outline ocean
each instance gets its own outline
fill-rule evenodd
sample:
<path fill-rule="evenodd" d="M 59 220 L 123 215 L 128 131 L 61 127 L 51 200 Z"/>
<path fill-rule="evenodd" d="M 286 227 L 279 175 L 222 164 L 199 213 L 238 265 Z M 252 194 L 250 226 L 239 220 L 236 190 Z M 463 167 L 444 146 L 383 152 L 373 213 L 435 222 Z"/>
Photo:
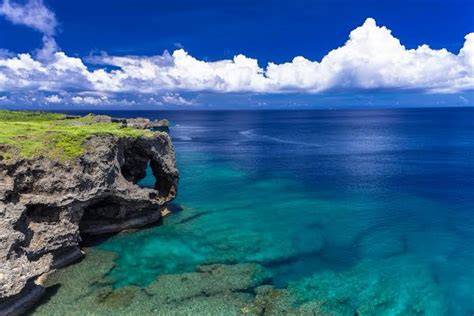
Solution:
<path fill-rule="evenodd" d="M 159 225 L 135 232 L 117 235 L 95 246 L 95 251 L 114 252 L 113 266 L 104 276 L 118 289 L 132 286 L 145 287 L 160 275 L 195 271 L 197 265 L 213 263 L 258 263 L 271 272 L 273 286 L 292 289 L 300 302 L 319 301 L 327 311 L 342 315 L 348 310 L 356 310 L 362 315 L 474 315 L 474 108 L 420 109 L 252 111 L 221 111 L 105 112 L 114 116 L 165 118 L 169 120 L 181 176 L 176 211 Z M 77 284 L 84 282 L 84 276 L 71 273 L 67 276 Z M 139 185 L 147 186 L 154 182 L 150 174 Z"/>

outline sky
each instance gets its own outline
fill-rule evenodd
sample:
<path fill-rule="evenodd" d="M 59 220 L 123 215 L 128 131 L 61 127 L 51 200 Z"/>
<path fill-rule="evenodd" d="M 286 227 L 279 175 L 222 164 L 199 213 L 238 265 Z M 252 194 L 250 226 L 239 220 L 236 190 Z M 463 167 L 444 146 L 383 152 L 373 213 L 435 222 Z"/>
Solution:
<path fill-rule="evenodd" d="M 168 1 L 134 0 L 71 1 L 57 0 L 0 0 L 0 108 L 31 108 L 178 109 L 321 108 L 449 106 L 474 106 L 474 0 L 400 0 L 396 1 L 302 0 L 283 1 L 219 0 L 180 0 Z"/>

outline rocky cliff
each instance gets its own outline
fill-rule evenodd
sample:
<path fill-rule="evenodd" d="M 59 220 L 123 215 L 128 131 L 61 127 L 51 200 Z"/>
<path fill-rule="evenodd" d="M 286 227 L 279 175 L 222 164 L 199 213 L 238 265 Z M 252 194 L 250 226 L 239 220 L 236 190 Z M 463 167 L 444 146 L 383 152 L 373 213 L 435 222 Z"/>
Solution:
<path fill-rule="evenodd" d="M 136 137 L 104 135 L 89 137 L 84 144 L 84 151 L 78 158 L 67 161 L 56 161 L 47 157 L 0 159 L 0 315 L 15 313 L 20 313 L 41 296 L 44 290 L 41 284 L 41 276 L 51 270 L 62 267 L 78 259 L 81 255 L 79 247 L 82 233 L 96 234 L 116 232 L 125 229 L 137 227 L 156 221 L 161 218 L 167 203 L 176 196 L 178 179 L 173 146 L 167 133 L 158 132 L 152 137 L 140 136 Z M 149 165 L 156 179 L 155 187 L 151 189 L 138 187 L 137 182 L 145 176 Z"/>

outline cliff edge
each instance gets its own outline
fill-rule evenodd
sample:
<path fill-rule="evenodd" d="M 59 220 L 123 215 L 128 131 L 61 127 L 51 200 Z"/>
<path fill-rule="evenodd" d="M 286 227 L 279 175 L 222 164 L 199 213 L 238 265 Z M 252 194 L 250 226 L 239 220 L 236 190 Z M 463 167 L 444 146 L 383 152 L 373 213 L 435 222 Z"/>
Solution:
<path fill-rule="evenodd" d="M 62 115 L 40 118 L 31 113 L 32 120 L 24 119 L 15 112 L 0 112 L 0 154 L 0 315 L 21 313 L 42 295 L 41 276 L 51 270 L 60 268 L 77 260 L 82 255 L 80 251 L 81 233 L 95 234 L 110 233 L 145 225 L 160 219 L 167 203 L 176 197 L 179 174 L 176 168 L 174 149 L 169 136 L 166 132 L 153 132 L 111 122 L 98 122 L 92 115 L 86 118 L 68 117 Z M 154 188 L 142 188 L 136 184 L 144 177 L 149 166 L 156 180 Z"/>

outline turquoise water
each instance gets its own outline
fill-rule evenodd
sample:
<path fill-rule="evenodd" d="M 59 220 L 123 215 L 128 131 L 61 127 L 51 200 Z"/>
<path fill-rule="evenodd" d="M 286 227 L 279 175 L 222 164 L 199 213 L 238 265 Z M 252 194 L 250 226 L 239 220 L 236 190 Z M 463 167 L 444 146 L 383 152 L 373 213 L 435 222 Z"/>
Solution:
<path fill-rule="evenodd" d="M 116 253 L 115 266 L 109 273 L 117 289 L 131 285 L 148 286 L 158 275 L 194 271 L 198 264 L 258 262 L 272 272 L 274 285 L 292 289 L 300 303 L 317 299 L 325 304 L 326 311 L 344 315 L 356 311 L 362 315 L 473 315 L 474 306 L 474 109 L 426 110 L 259 112 L 173 112 L 164 115 L 174 123 L 172 129 L 181 177 L 177 203 L 183 208 L 165 219 L 163 225 L 130 234 L 118 235 L 97 247 Z M 154 181 L 149 174 L 140 184 L 146 186 Z"/>

